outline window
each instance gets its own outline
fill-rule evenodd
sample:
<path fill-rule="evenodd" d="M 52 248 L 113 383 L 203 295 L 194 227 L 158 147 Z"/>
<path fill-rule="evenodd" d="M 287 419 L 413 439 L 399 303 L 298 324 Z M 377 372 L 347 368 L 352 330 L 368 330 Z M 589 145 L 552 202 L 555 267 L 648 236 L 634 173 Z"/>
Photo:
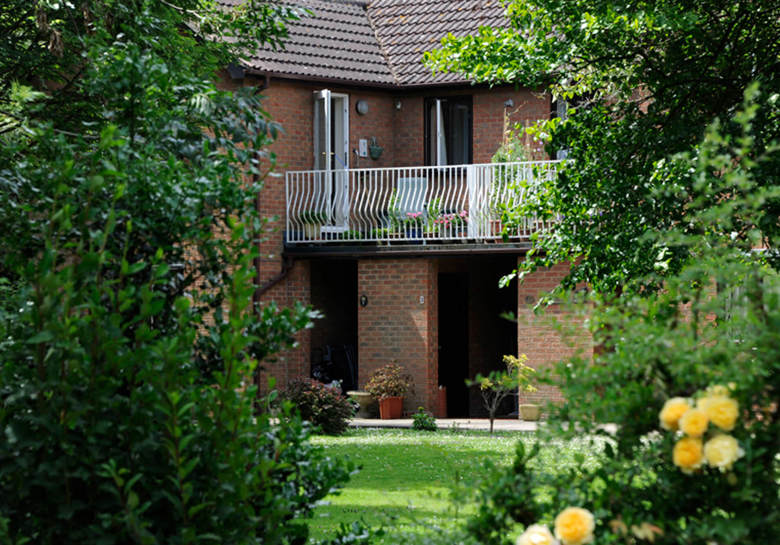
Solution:
<path fill-rule="evenodd" d="M 426 165 L 447 165 L 468 164 L 472 162 L 472 97 L 463 97 L 431 98 L 425 99 L 425 159 Z"/>

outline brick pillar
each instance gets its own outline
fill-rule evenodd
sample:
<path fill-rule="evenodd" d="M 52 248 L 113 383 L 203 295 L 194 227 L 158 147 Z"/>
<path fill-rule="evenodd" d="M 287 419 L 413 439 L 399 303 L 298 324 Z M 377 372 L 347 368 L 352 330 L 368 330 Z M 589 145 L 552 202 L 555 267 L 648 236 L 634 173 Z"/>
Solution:
<path fill-rule="evenodd" d="M 358 297 L 366 295 L 367 305 L 358 309 L 358 337 L 359 383 L 362 388 L 374 370 L 386 364 L 395 362 L 405 367 L 413 377 L 415 390 L 413 396 L 407 396 L 404 403 L 404 412 L 416 412 L 417 407 L 422 406 L 432 412 L 436 411 L 438 390 L 438 305 L 436 283 L 436 263 L 429 259 L 366 259 L 358 261 Z"/>
<path fill-rule="evenodd" d="M 580 351 L 587 357 L 592 357 L 592 344 L 590 336 L 584 326 L 584 316 L 576 313 L 559 304 L 549 306 L 541 316 L 534 315 L 533 308 L 540 296 L 556 287 L 568 271 L 569 265 L 564 263 L 545 269 L 540 269 L 525 278 L 518 288 L 518 353 L 528 356 L 528 366 L 539 369 L 571 356 Z M 549 401 L 562 401 L 562 394 L 558 389 L 548 386 L 539 386 L 538 391 L 533 393 L 520 392 L 520 403 L 543 403 Z M 552 322 L 554 320 L 567 325 L 566 329 L 576 333 L 572 338 L 564 338 Z"/>

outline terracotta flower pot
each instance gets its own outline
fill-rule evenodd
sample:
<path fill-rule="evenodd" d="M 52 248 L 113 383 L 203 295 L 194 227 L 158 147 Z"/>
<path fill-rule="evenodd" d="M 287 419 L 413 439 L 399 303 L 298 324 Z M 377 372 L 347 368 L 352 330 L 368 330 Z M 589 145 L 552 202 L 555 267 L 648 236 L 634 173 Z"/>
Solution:
<path fill-rule="evenodd" d="M 380 418 L 383 419 L 397 419 L 401 418 L 403 411 L 403 397 L 386 397 L 386 398 L 379 400 Z"/>

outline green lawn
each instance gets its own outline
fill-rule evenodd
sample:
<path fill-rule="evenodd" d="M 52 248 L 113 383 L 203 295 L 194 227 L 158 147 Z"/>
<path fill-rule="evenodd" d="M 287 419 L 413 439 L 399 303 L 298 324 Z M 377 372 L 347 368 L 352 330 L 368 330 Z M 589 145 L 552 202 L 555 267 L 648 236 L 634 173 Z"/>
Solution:
<path fill-rule="evenodd" d="M 412 430 L 351 430 L 341 437 L 316 436 L 314 442 L 325 447 L 332 456 L 347 456 L 362 468 L 350 481 L 340 494 L 330 496 L 327 500 L 328 504 L 318 507 L 311 522 L 311 536 L 315 539 L 332 537 L 341 522 L 349 523 L 361 518 L 370 525 L 388 524 L 396 531 L 421 532 L 426 525 L 448 525 L 467 513 L 456 511 L 448 496 L 458 477 L 467 483 L 480 472 L 484 461 L 489 459 L 497 464 L 508 465 L 512 460 L 516 443 L 520 439 L 530 444 L 534 436 L 528 433 L 498 433 L 491 437 L 485 432 L 446 431 L 430 432 L 416 432 Z M 550 449 L 540 457 L 548 463 L 566 462 L 579 447 L 570 444 L 565 448 Z"/>

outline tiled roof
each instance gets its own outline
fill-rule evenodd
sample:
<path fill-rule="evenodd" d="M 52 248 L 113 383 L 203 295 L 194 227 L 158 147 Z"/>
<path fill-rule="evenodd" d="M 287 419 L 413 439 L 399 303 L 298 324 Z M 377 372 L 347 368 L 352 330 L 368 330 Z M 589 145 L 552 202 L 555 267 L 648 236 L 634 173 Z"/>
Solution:
<path fill-rule="evenodd" d="M 502 27 L 507 24 L 500 0 L 373 0 L 368 7 L 368 14 L 399 85 L 417 85 L 460 82 L 465 81 L 460 75 L 449 73 L 438 73 L 434 76 L 429 68 L 425 67 L 421 61 L 424 52 L 438 47 L 442 38 L 449 33 L 459 36 L 474 34 L 480 26 Z"/>
<path fill-rule="evenodd" d="M 258 48 L 244 59 L 245 67 L 259 72 L 311 79 L 339 80 L 371 84 L 391 85 L 395 82 L 367 17 L 365 2 L 341 0 L 289 0 L 289 4 L 308 9 L 313 13 L 287 25 L 288 35 L 284 49 L 276 51 L 269 47 Z M 222 5 L 238 5 L 244 0 L 219 0 Z"/>
<path fill-rule="evenodd" d="M 451 32 L 457 36 L 474 33 L 481 26 L 496 26 L 506 24 L 500 0 L 284 0 L 287 4 L 307 8 L 313 14 L 288 24 L 288 37 L 283 50 L 275 51 L 269 47 L 259 48 L 244 59 L 246 67 L 253 71 L 304 79 L 319 79 L 386 86 L 408 86 L 464 82 L 461 76 L 446 73 L 433 75 L 421 62 L 423 52 L 437 47 L 442 37 Z M 234 7 L 244 0 L 218 0 L 222 5 Z"/>

